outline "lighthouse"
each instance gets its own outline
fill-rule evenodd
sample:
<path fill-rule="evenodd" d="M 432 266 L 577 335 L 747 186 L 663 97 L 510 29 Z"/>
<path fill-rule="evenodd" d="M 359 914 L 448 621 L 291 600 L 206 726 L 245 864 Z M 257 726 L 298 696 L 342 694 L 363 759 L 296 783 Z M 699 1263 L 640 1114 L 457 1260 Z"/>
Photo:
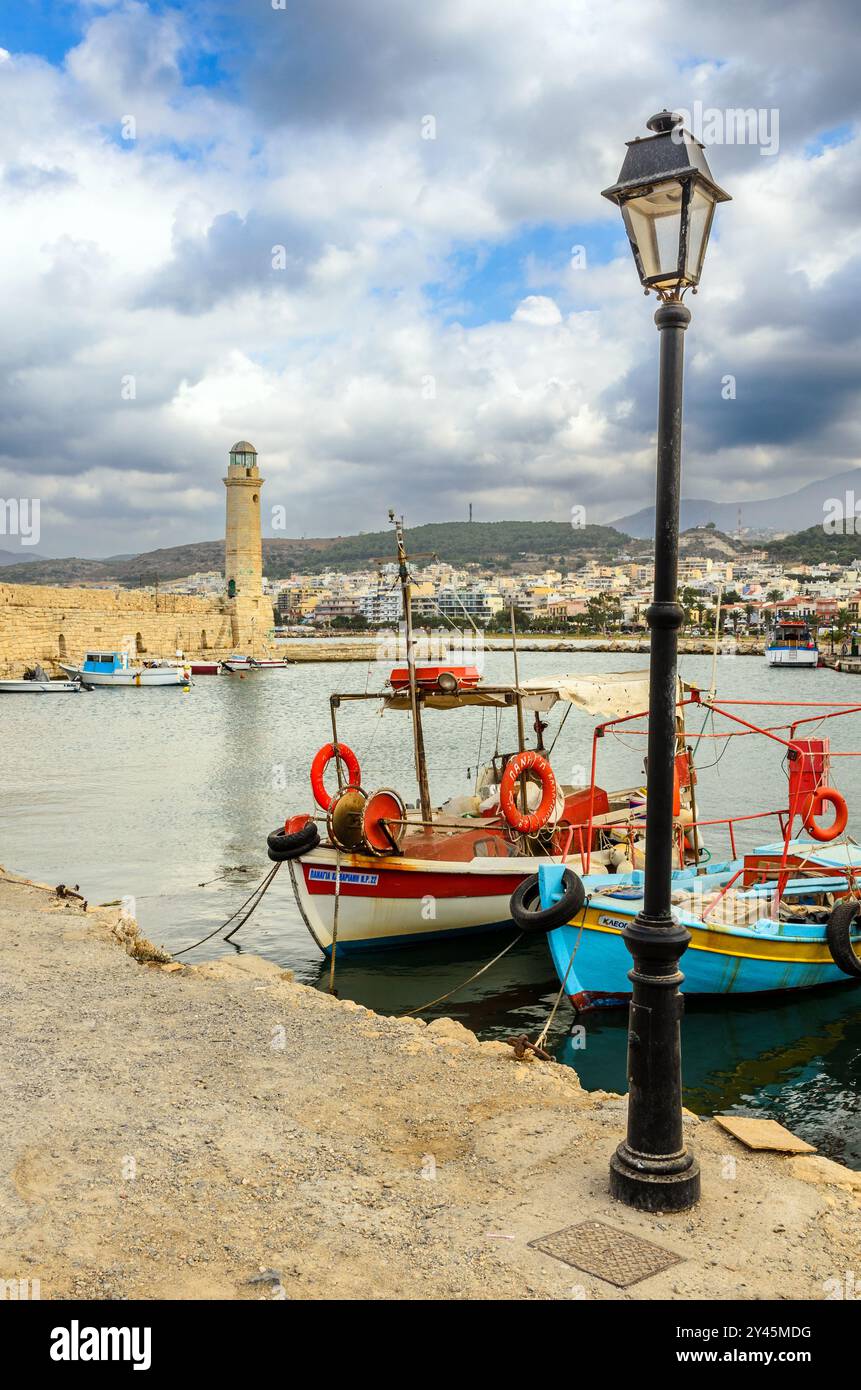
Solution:
<path fill-rule="evenodd" d="M 230 449 L 227 475 L 223 480 L 226 487 L 225 575 L 227 597 L 231 602 L 233 641 L 252 651 L 267 645 L 272 616 L 263 597 L 262 547 L 260 511 L 260 491 L 264 480 L 260 477 L 257 451 L 251 443 L 242 439 Z"/>

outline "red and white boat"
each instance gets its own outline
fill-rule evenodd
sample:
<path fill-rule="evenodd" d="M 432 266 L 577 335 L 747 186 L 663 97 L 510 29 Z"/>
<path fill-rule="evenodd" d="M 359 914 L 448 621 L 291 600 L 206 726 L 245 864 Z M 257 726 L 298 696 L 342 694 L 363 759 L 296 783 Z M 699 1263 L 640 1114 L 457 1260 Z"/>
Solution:
<path fill-rule="evenodd" d="M 310 779 L 317 810 L 294 815 L 268 837 L 270 858 L 287 862 L 299 910 L 312 937 L 324 953 L 399 946 L 511 926 L 509 903 L 512 892 L 548 858 L 559 862 L 566 853 L 588 854 L 592 873 L 625 873 L 643 865 L 645 795 L 640 785 L 610 793 L 592 783 L 578 787 L 557 781 L 543 743 L 544 715 L 558 704 L 612 717 L 633 716 L 648 707 L 648 673 L 644 671 L 520 681 L 508 686 L 483 684 L 476 669 L 437 661 L 432 668 L 415 663 L 406 561 L 400 526 L 397 534 L 405 607 L 407 675 L 397 666 L 382 691 L 333 695 L 330 699 L 333 740 L 314 757 Z M 422 715 L 428 711 L 475 707 L 516 713 L 516 739 L 480 770 L 471 792 L 434 808 L 428 790 Z M 353 700 L 376 700 L 387 710 L 411 713 L 419 806 L 409 810 L 397 792 L 385 787 L 371 792 L 353 752 L 339 740 L 337 724 L 340 707 Z M 536 747 L 526 748 L 523 719 L 527 711 L 535 714 Z M 679 787 L 679 817 L 690 815 L 690 792 Z M 334 760 L 338 785 L 328 790 L 322 776 Z"/>
<path fill-rule="evenodd" d="M 326 745 L 315 758 L 311 781 L 320 811 L 293 817 L 270 838 L 270 856 L 287 860 L 299 911 L 317 945 L 328 955 L 336 941 L 339 952 L 395 946 L 511 926 L 510 894 L 545 861 L 560 862 L 565 855 L 589 855 L 591 873 L 628 873 L 644 864 L 644 791 L 640 785 L 609 793 L 595 784 L 577 787 L 557 782 L 545 753 L 536 748 L 502 753 L 480 771 L 473 794 L 452 799 L 425 816 L 420 809 L 407 810 L 398 794 L 386 788 L 368 794 L 357 760 L 344 743 Z M 647 703 L 647 671 L 521 682 L 520 687 L 480 685 L 451 694 L 426 690 L 419 699 L 422 711 L 473 706 L 545 713 L 558 704 L 616 716 L 637 714 Z M 366 695 L 332 696 L 333 725 L 341 702 L 352 699 L 378 699 L 387 710 L 408 708 L 408 696 L 391 690 Z M 343 785 L 330 798 L 321 775 L 331 761 L 337 761 Z M 692 818 L 689 789 L 680 786 L 678 814 L 680 827 Z M 542 779 L 526 782 L 526 809 L 520 805 L 524 777 Z M 324 840 L 313 829 L 317 820 L 325 824 Z"/>

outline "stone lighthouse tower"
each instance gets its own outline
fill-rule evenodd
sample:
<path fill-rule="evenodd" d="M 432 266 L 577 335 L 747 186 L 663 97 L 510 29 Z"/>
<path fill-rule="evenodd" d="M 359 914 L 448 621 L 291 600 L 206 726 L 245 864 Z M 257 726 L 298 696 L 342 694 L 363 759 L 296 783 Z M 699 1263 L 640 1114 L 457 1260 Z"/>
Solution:
<path fill-rule="evenodd" d="M 263 594 L 262 549 L 260 513 L 260 490 L 264 482 L 259 473 L 257 451 L 251 443 L 243 440 L 235 444 L 230 451 L 228 471 L 224 481 L 226 488 L 225 576 L 227 596 L 230 601 L 234 643 L 252 654 L 252 648 L 258 656 L 268 646 L 272 615 Z"/>

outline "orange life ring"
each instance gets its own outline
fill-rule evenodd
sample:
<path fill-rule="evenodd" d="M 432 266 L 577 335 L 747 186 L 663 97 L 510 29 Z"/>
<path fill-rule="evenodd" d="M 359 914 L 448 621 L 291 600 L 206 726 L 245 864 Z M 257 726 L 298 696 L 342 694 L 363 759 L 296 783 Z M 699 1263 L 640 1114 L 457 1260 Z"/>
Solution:
<path fill-rule="evenodd" d="M 310 777 L 313 794 L 316 802 L 323 810 L 327 810 L 332 799 L 325 786 L 324 775 L 329 763 L 337 756 L 345 765 L 348 775 L 348 786 L 360 787 L 360 768 L 358 758 L 348 746 L 342 743 L 336 745 L 330 742 L 322 747 L 315 756 L 312 763 Z"/>
<path fill-rule="evenodd" d="M 827 786 L 820 786 L 811 795 L 802 814 L 802 820 L 805 827 L 814 839 L 821 842 L 830 842 L 843 833 L 848 822 L 848 808 L 844 797 L 837 790 Z M 827 804 L 834 808 L 835 814 L 833 822 L 829 825 L 823 826 L 818 823 L 817 817 L 822 807 Z"/>
<path fill-rule="evenodd" d="M 527 750 L 510 758 L 501 777 L 499 797 L 500 805 L 504 818 L 515 831 L 525 834 L 535 833 L 546 824 L 556 803 L 557 795 L 557 782 L 547 759 L 535 750 Z M 515 793 L 521 776 L 528 771 L 532 771 L 539 777 L 543 791 L 541 802 L 535 812 L 524 812 L 516 804 Z"/>

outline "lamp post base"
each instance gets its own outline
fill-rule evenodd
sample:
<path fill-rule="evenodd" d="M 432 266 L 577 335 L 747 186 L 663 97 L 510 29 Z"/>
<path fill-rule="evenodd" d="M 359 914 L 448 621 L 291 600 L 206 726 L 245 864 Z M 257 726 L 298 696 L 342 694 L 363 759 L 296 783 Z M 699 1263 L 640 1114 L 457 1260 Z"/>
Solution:
<path fill-rule="evenodd" d="M 660 1158 L 637 1153 L 623 1140 L 610 1160 L 610 1195 L 631 1207 L 648 1212 L 669 1212 L 687 1210 L 700 1200 L 700 1166 L 692 1154 L 685 1150 L 676 1155 Z"/>

